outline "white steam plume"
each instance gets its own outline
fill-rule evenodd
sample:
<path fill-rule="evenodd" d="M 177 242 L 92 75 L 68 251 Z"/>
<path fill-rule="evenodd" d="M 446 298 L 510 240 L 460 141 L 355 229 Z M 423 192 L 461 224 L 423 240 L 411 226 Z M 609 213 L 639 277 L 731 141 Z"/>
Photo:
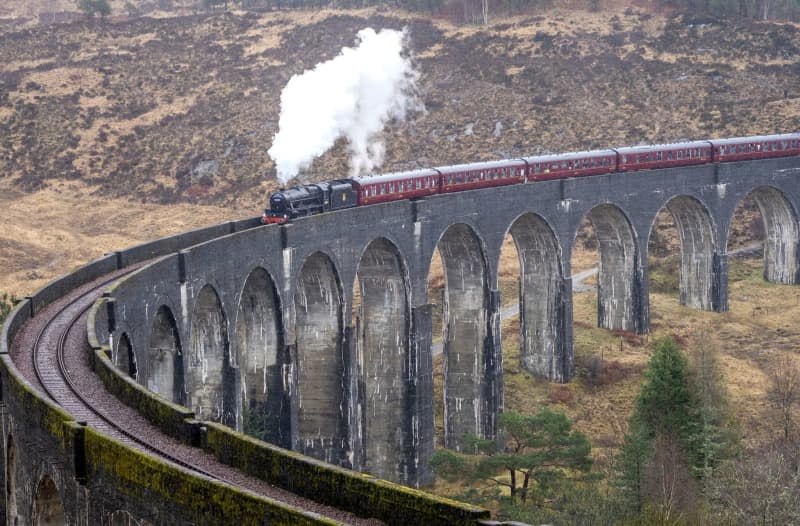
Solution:
<path fill-rule="evenodd" d="M 377 33 L 370 27 L 358 32 L 355 48 L 343 48 L 338 56 L 298 75 L 293 76 L 282 91 L 279 130 L 268 153 L 275 162 L 278 178 L 282 184 L 294 177 L 317 157 L 332 147 L 339 137 L 346 137 L 351 152 L 350 167 L 352 175 L 364 173 L 383 163 L 384 147 L 379 135 L 388 119 L 403 120 L 409 110 L 423 108 L 417 97 L 416 82 L 419 76 L 403 51 L 408 32 L 384 29 Z"/>

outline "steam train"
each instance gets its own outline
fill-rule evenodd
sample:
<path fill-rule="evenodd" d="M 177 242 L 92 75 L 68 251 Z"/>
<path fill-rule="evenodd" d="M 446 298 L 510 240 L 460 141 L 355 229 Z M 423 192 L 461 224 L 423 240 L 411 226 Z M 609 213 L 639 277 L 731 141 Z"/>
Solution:
<path fill-rule="evenodd" d="M 464 164 L 371 176 L 362 176 L 294 187 L 274 193 L 262 218 L 263 224 L 284 223 L 295 218 L 352 207 L 490 187 L 612 173 L 800 155 L 800 133 L 785 134 L 627 147 Z"/>

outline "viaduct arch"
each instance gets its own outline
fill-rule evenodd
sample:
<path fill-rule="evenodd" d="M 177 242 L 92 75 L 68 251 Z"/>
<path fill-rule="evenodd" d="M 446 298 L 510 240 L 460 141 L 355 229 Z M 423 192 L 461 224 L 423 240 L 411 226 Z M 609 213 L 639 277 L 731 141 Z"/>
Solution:
<path fill-rule="evenodd" d="M 302 219 L 283 226 L 231 228 L 199 243 L 161 244 L 155 261 L 110 288 L 93 330 L 100 342 L 113 348 L 114 363 L 122 372 L 168 400 L 189 406 L 199 418 L 241 429 L 260 422 L 262 438 L 324 460 L 411 485 L 424 485 L 432 479 L 428 461 L 433 451 L 432 309 L 427 297 L 428 272 L 435 250 L 441 254 L 446 276 L 444 328 L 446 441 L 456 449 L 465 431 L 492 438 L 504 404 L 498 282 L 499 254 L 505 238 L 511 234 L 520 257 L 521 367 L 554 382 L 567 382 L 573 375 L 571 255 L 578 227 L 585 216 L 594 224 L 600 245 L 598 325 L 646 333 L 649 323 L 647 245 L 657 213 L 665 207 L 675 219 L 681 242 L 681 301 L 691 307 L 722 312 L 727 309 L 727 238 L 735 208 L 747 196 L 754 197 L 765 222 L 765 279 L 795 285 L 800 277 L 798 265 L 800 170 L 797 157 L 560 180 L 436 196 L 420 200 L 357 208 Z M 6 513 L 32 509 L 30 517 L 70 517 L 75 509 L 71 500 L 65 508 L 60 496 L 69 494 L 69 471 L 21 468 L 33 454 L 18 443 L 18 431 L 28 426 L 16 405 L 6 417 L 11 431 L 4 442 Z M 117 253 L 117 267 L 131 255 Z M 114 521 L 129 520 L 120 510 Z"/>
<path fill-rule="evenodd" d="M 136 365 L 152 377 L 147 341 L 190 342 L 189 363 L 185 363 L 185 403 L 206 418 L 242 428 L 244 411 L 266 414 L 263 438 L 327 461 L 412 485 L 425 484 L 432 476 L 426 462 L 433 450 L 432 342 L 434 337 L 427 295 L 428 272 L 435 250 L 441 255 L 445 276 L 442 342 L 445 444 L 458 450 L 465 432 L 491 438 L 496 434 L 496 416 L 504 407 L 498 283 L 499 252 L 505 237 L 511 234 L 520 257 L 521 367 L 544 379 L 563 383 L 573 376 L 571 253 L 582 218 L 591 220 L 599 241 L 598 326 L 645 333 L 649 326 L 646 248 L 657 213 L 665 207 L 675 220 L 681 243 L 680 300 L 690 308 L 727 311 L 727 236 L 734 209 L 745 196 L 752 195 L 766 220 L 765 278 L 782 283 L 798 282 L 797 159 L 777 159 L 569 179 L 489 189 L 353 209 L 298 220 L 291 224 L 248 230 L 183 250 L 172 261 L 179 279 L 166 280 L 143 272 L 136 279 L 153 279 L 159 296 L 114 297 L 127 327 L 143 328 L 128 336 Z M 148 382 L 158 392 L 177 392 L 177 365 Z M 136 313 L 159 312 L 158 300 L 182 313 L 173 326 L 166 313 L 159 322 Z M 206 349 L 199 371 L 210 374 L 199 389 L 195 365 L 200 347 Z"/>

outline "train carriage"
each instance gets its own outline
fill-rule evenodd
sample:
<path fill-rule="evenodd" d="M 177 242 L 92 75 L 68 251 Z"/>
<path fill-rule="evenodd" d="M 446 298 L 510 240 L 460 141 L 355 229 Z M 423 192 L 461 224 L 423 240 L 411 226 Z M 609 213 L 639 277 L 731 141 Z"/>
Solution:
<path fill-rule="evenodd" d="M 441 175 L 441 192 L 446 193 L 513 184 L 523 183 L 525 181 L 526 163 L 521 159 L 513 159 L 509 160 L 495 161 L 465 164 L 435 168 Z"/>
<path fill-rule="evenodd" d="M 523 158 L 528 165 L 527 182 L 555 179 L 596 175 L 614 172 L 616 168 L 616 152 L 612 150 L 596 150 L 561 154 L 555 154 Z"/>
<path fill-rule="evenodd" d="M 772 157 L 800 155 L 800 133 L 763 136 L 755 136 L 738 138 L 711 140 L 710 142 L 713 146 L 714 160 L 718 162 L 725 162 L 758 159 Z"/>
<path fill-rule="evenodd" d="M 707 141 L 692 141 L 680 143 L 626 147 L 614 149 L 619 154 L 618 164 L 618 171 L 623 172 L 629 171 L 644 170 L 709 163 L 712 159 L 712 150 L 711 143 Z"/>
<path fill-rule="evenodd" d="M 299 186 L 277 192 L 270 197 L 270 209 L 265 210 L 262 220 L 266 224 L 283 223 L 296 218 L 355 206 L 418 198 L 437 194 L 556 179 L 703 164 L 800 155 L 800 133 L 785 134 L 628 147 L 465 164 L 380 175 L 358 177 Z"/>
<path fill-rule="evenodd" d="M 404 199 L 411 199 L 439 193 L 440 175 L 438 171 L 433 169 L 424 169 L 411 171 L 369 176 L 359 176 L 351 179 L 358 197 L 358 204 L 363 205 L 374 204 Z"/>

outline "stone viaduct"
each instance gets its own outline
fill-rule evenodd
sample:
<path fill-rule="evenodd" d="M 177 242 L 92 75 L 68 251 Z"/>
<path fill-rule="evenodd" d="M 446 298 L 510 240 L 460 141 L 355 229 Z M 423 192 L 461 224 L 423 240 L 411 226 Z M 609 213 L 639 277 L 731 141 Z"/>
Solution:
<path fill-rule="evenodd" d="M 764 277 L 772 282 L 798 283 L 798 212 L 800 205 L 800 158 L 786 158 L 597 176 L 509 186 L 357 208 L 302 219 L 286 225 L 256 226 L 252 220 L 222 225 L 198 243 L 166 244 L 110 254 L 102 264 L 120 268 L 147 253 L 150 263 L 110 287 L 90 323 L 89 337 L 108 349 L 118 371 L 169 401 L 188 406 L 199 420 L 222 423 L 237 429 L 256 426 L 264 440 L 322 460 L 413 486 L 425 485 L 433 479 L 428 463 L 434 448 L 433 329 L 428 279 L 432 258 L 438 249 L 445 271 L 443 322 L 443 413 L 446 446 L 459 449 L 464 433 L 495 437 L 497 416 L 504 406 L 498 282 L 499 255 L 505 238 L 512 235 L 520 258 L 520 366 L 542 378 L 563 383 L 573 376 L 571 254 L 581 220 L 590 218 L 599 240 L 598 323 L 600 327 L 645 333 L 649 328 L 647 246 L 657 213 L 665 207 L 674 217 L 681 243 L 680 300 L 689 307 L 717 311 L 727 310 L 727 238 L 734 211 L 747 195 L 754 197 L 765 221 Z M 24 421 L 31 404 L 6 403 L 3 422 Z M 0 345 L 7 346 L 21 323 L 19 314 L 6 323 Z M 7 395 L 13 369 L 5 364 L 0 391 Z M 17 443 L 13 454 L 32 459 L 37 455 Z M 8 463 L 9 444 L 4 443 L 4 457 Z"/>
<path fill-rule="evenodd" d="M 193 409 L 198 417 L 241 428 L 245 418 L 262 415 L 267 440 L 320 459 L 414 486 L 431 481 L 428 460 L 434 447 L 434 401 L 432 367 L 432 325 L 427 283 L 433 254 L 438 248 L 445 270 L 446 287 L 443 319 L 445 444 L 457 449 L 465 433 L 494 437 L 497 415 L 504 405 L 497 263 L 505 237 L 512 235 L 520 257 L 521 367 L 543 378 L 563 383 L 573 376 L 571 254 L 580 222 L 588 215 L 596 231 L 600 247 L 598 325 L 605 328 L 641 332 L 649 330 L 647 245 L 657 213 L 665 206 L 674 218 L 681 241 L 680 302 L 699 309 L 727 311 L 727 234 L 735 208 L 747 194 L 754 196 L 765 221 L 765 277 L 772 282 L 798 282 L 798 209 L 800 168 L 795 158 L 608 175 L 510 186 L 358 208 L 301 219 L 287 225 L 248 229 L 184 250 L 145 269 L 112 292 L 110 337 L 115 361 L 151 390 Z"/>

